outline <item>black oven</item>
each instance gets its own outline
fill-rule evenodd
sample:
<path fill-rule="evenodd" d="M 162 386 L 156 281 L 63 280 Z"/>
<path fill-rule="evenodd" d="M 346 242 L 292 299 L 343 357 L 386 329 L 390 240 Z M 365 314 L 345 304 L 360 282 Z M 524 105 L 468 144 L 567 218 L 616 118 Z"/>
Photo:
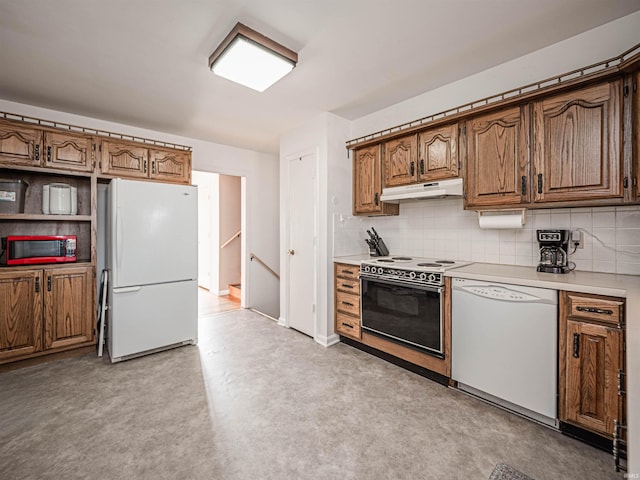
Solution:
<path fill-rule="evenodd" d="M 368 332 L 384 337 L 400 344 L 440 358 L 444 358 L 442 300 L 443 286 L 416 285 L 405 282 L 371 277 L 361 274 L 361 327 Z"/>

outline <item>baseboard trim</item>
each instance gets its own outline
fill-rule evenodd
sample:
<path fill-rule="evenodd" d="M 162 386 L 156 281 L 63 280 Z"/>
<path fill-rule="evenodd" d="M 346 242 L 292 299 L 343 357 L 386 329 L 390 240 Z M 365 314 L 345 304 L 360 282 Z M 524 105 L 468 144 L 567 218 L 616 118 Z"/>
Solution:
<path fill-rule="evenodd" d="M 284 328 L 289 328 L 287 324 L 286 319 L 283 317 L 279 317 L 277 322 L 279 326 L 286 327 Z"/>
<path fill-rule="evenodd" d="M 279 320 L 265 313 L 260 311 L 253 308 L 249 308 L 252 312 L 256 313 L 269 319 L 279 323 Z"/>
<path fill-rule="evenodd" d="M 317 343 L 325 347 L 329 347 L 336 344 L 340 342 L 340 336 L 334 333 L 334 334 L 327 336 L 321 335 L 317 335 L 313 338 Z"/>
<path fill-rule="evenodd" d="M 217 292 L 217 295 L 220 296 L 229 295 L 229 290 L 227 289 L 225 290 L 221 290 Z"/>

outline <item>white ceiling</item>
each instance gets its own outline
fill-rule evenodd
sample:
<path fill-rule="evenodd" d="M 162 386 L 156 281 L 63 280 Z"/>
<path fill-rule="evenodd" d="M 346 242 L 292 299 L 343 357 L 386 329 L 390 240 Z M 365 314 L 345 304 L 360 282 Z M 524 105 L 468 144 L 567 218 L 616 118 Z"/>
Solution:
<path fill-rule="evenodd" d="M 278 152 L 279 136 L 321 112 L 331 112 L 349 119 L 354 119 L 593 28 L 640 9 L 639 0 L 55 0 L 0 0 L 0 98 L 210 141 L 262 151 Z M 238 20 L 298 52 L 300 61 L 294 71 L 262 94 L 213 75 L 207 68 L 207 58 Z"/>

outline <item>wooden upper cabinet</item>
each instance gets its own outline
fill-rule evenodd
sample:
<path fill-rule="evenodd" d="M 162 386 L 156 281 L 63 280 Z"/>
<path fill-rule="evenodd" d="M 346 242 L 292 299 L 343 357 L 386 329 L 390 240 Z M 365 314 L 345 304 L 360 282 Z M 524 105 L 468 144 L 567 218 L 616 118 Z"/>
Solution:
<path fill-rule="evenodd" d="M 44 270 L 45 289 L 44 296 L 45 349 L 67 347 L 83 343 L 94 341 L 93 326 L 93 267 L 73 267 Z"/>
<path fill-rule="evenodd" d="M 149 174 L 150 178 L 176 183 L 190 184 L 191 177 L 191 156 L 190 152 L 173 150 L 161 150 L 151 149 L 149 154 L 151 167 Z"/>
<path fill-rule="evenodd" d="M 10 122 L 4 123 L 3 121 L 0 125 L 0 162 L 11 163 L 11 164 L 29 166 L 41 166 L 41 147 L 42 132 L 33 128 L 18 126 Z"/>
<path fill-rule="evenodd" d="M 42 350 L 42 270 L 22 270 L 24 271 L 4 272 L 0 271 L 0 363 L 18 357 L 35 353 Z"/>
<path fill-rule="evenodd" d="M 381 145 L 368 146 L 354 151 L 353 170 L 353 191 L 354 199 L 353 210 L 355 215 L 361 214 L 366 215 L 396 215 L 400 212 L 398 204 L 392 204 L 384 203 L 380 201 L 382 179 L 381 178 Z"/>
<path fill-rule="evenodd" d="M 468 120 L 466 124 L 466 150 L 467 154 L 466 177 L 466 207 L 489 207 L 501 205 L 515 205 L 529 201 L 528 179 L 529 165 L 529 128 L 528 105 L 485 114 Z"/>
<path fill-rule="evenodd" d="M 458 176 L 459 163 L 458 156 L 458 123 L 428 130 L 418 133 L 418 143 L 419 147 L 417 168 L 418 178 L 419 182 L 444 179 Z"/>
<path fill-rule="evenodd" d="M 615 198 L 623 198 L 621 133 L 622 111 L 621 81 L 614 81 L 554 96 L 534 103 L 533 107 L 534 155 L 535 176 L 534 197 L 535 202 L 547 202 Z"/>
<path fill-rule="evenodd" d="M 390 187 L 411 184 L 417 182 L 417 139 L 416 134 L 404 137 L 387 141 L 384 146 L 384 187 Z"/>
<path fill-rule="evenodd" d="M 50 167 L 78 171 L 82 171 L 89 172 L 93 170 L 92 137 L 88 136 L 69 133 L 47 132 L 44 133 L 44 165 Z"/>
<path fill-rule="evenodd" d="M 381 211 L 381 203 L 379 199 L 381 192 L 380 157 L 380 145 L 369 147 L 354 151 L 354 213 L 374 213 Z"/>
<path fill-rule="evenodd" d="M 110 175 L 134 178 L 148 178 L 148 149 L 145 145 L 104 140 L 101 147 L 101 172 Z"/>

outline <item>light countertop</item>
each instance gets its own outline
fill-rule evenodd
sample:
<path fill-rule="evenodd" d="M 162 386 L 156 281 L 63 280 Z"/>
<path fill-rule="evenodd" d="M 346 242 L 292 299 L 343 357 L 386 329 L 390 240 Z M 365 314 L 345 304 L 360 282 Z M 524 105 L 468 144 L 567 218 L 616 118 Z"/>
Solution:
<path fill-rule="evenodd" d="M 492 281 L 527 286 L 560 290 L 568 290 L 577 292 L 620 297 L 627 297 L 629 292 L 640 288 L 640 276 L 622 275 L 595 272 L 575 271 L 563 274 L 557 274 L 537 272 L 535 267 L 482 263 L 474 263 L 469 265 L 446 271 L 444 275 L 449 277 L 483 281 Z"/>
<path fill-rule="evenodd" d="M 340 263 L 358 266 L 360 266 L 361 262 L 365 260 L 369 260 L 371 258 L 369 254 L 361 254 L 357 255 L 343 256 L 333 258 L 333 263 Z"/>
<path fill-rule="evenodd" d="M 570 291 L 626 298 L 626 359 L 628 444 L 627 449 L 629 453 L 628 468 L 629 473 L 640 473 L 640 276 L 578 271 L 562 274 L 539 273 L 534 267 L 481 263 L 475 263 L 446 271 L 444 276 L 482 281 L 493 281 L 502 283 Z M 340 257 L 334 257 L 333 262 L 359 266 L 362 261 L 371 258 L 366 254 Z"/>

